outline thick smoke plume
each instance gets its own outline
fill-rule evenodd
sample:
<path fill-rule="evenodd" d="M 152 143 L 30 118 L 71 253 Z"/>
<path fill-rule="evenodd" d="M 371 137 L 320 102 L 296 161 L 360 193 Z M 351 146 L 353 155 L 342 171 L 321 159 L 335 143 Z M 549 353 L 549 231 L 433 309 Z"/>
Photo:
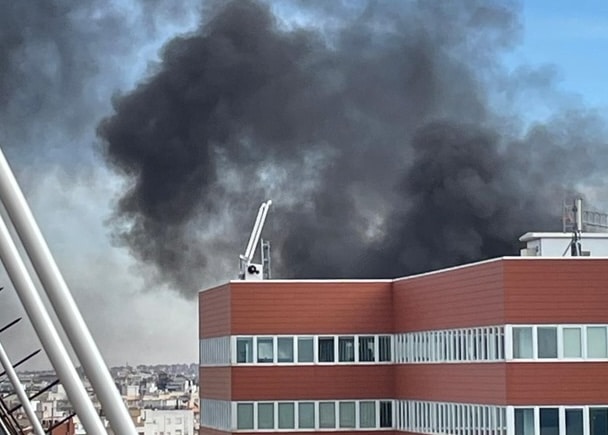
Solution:
<path fill-rule="evenodd" d="M 564 194 L 590 178 L 601 161 L 595 152 L 600 135 L 592 115 L 579 112 L 557 112 L 545 123 L 526 126 L 515 111 L 518 94 L 536 86 L 551 88 L 551 78 L 537 72 L 511 74 L 501 66 L 501 54 L 512 48 L 520 34 L 516 7 L 505 2 L 469 1 L 447 2 L 372 2 L 355 6 L 332 2 L 281 3 L 283 9 L 258 2 L 240 0 L 208 7 L 198 32 L 167 43 L 159 67 L 133 91 L 114 100 L 115 114 L 103 120 L 98 129 L 106 159 L 131 182 L 118 204 L 112 223 L 117 237 L 137 258 L 156 267 L 158 278 L 185 295 L 192 295 L 209 277 L 223 279 L 235 277 L 238 255 L 244 248 L 257 208 L 267 197 L 273 200 L 265 234 L 273 243 L 274 277 L 391 277 L 517 252 L 517 237 L 526 231 L 560 229 L 560 207 Z M 221 269 L 228 262 L 234 269 Z"/>

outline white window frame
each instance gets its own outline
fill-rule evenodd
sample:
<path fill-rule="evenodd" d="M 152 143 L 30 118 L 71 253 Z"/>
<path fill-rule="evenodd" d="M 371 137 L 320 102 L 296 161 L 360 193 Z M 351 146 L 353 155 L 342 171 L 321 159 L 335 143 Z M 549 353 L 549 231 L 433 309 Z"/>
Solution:
<path fill-rule="evenodd" d="M 506 361 L 511 362 L 539 362 L 543 363 L 566 362 L 603 362 L 608 361 L 608 353 L 606 357 L 589 357 L 587 348 L 588 340 L 587 334 L 589 327 L 601 327 L 606 328 L 606 346 L 608 350 L 608 324 L 542 324 L 538 325 L 532 324 L 510 324 L 505 326 L 505 340 Z M 557 328 L 557 349 L 558 351 L 557 358 L 538 358 L 538 347 L 537 336 L 539 327 L 553 327 Z M 513 328 L 517 327 L 527 327 L 532 328 L 532 342 L 533 348 L 532 358 L 513 358 Z M 564 357 L 563 334 L 564 328 L 578 328 L 581 333 L 581 357 Z"/>
<path fill-rule="evenodd" d="M 377 334 L 370 333 L 366 334 L 342 334 L 292 335 L 288 334 L 274 335 L 236 335 L 227 337 L 229 350 L 230 354 L 228 359 L 229 363 L 224 363 L 220 365 L 245 366 L 263 365 L 261 366 L 278 365 L 282 366 L 297 365 L 375 365 L 394 364 L 397 358 L 399 357 L 405 360 L 406 356 L 405 354 L 398 355 L 399 349 L 397 342 L 397 337 L 393 334 Z M 293 362 L 278 362 L 278 344 L 279 338 L 288 338 L 292 339 L 293 351 Z M 353 338 L 354 348 L 354 361 L 339 361 L 339 339 L 344 337 Z M 360 337 L 372 337 L 374 341 L 374 350 L 373 361 L 360 361 L 359 348 L 359 341 Z M 237 341 L 240 339 L 252 339 L 252 362 L 237 362 Z M 318 348 L 320 338 L 333 338 L 334 361 L 320 362 Z M 298 341 L 303 338 L 306 339 L 312 339 L 313 349 L 313 362 L 298 362 L 299 356 Z M 273 358 L 272 362 L 258 362 L 258 348 L 260 339 L 272 339 Z M 381 337 L 389 337 L 388 349 L 392 358 L 388 361 L 379 361 L 380 355 L 379 341 Z M 402 343 L 405 343 L 405 338 L 402 337 Z"/>
<path fill-rule="evenodd" d="M 534 435 L 540 435 L 540 408 L 558 408 L 559 428 L 559 435 L 565 435 L 566 431 L 565 420 L 565 414 L 566 410 L 573 409 L 582 410 L 583 416 L 583 435 L 590 435 L 589 419 L 591 408 L 603 408 L 608 409 L 608 404 L 601 405 L 558 405 L 512 406 L 506 406 L 506 435 L 515 435 L 514 414 L 516 409 L 534 409 Z M 497 426 L 500 431 L 500 422 Z"/>
<path fill-rule="evenodd" d="M 296 340 L 297 336 L 291 335 L 275 335 L 274 338 L 274 345 L 273 364 L 281 365 L 293 365 L 297 360 L 296 358 L 297 344 Z M 279 339 L 284 339 L 287 338 L 291 338 L 292 344 L 292 355 L 293 361 L 289 362 L 279 362 Z"/>

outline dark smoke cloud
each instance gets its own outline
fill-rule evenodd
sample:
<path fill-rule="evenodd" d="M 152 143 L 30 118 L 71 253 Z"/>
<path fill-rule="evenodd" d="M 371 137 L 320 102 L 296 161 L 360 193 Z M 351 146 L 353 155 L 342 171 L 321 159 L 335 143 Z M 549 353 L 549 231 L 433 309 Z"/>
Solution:
<path fill-rule="evenodd" d="M 272 5 L 251 1 L 210 3 L 198 32 L 172 40 L 162 51 L 162 62 L 155 74 L 114 101 L 115 114 L 103 121 L 98 128 L 107 161 L 130 180 L 130 187 L 119 201 L 113 218 L 114 234 L 140 260 L 157 268 L 157 278 L 185 295 L 192 295 L 209 276 L 225 279 L 237 274 L 214 270 L 223 262 L 236 260 L 245 243 L 259 203 L 268 197 L 274 200 L 265 232 L 273 243 L 275 277 L 392 277 L 517 252 L 517 237 L 527 230 L 558 230 L 561 197 L 592 177 L 603 159 L 592 155 L 602 137 L 593 113 L 557 111 L 546 123 L 527 126 L 513 109 L 519 94 L 540 87 L 545 95 L 552 86 L 542 70 L 511 73 L 501 66 L 501 54 L 514 46 L 520 36 L 517 9 L 513 4 L 470 0 L 454 2 L 295 2 Z M 290 13 L 300 16 L 297 26 L 281 18 Z M 577 152 L 570 152 L 575 139 Z"/>
<path fill-rule="evenodd" d="M 32 0 L 24 1 L 0 0 L 0 120 L 3 126 L 0 130 L 0 142 L 14 157 L 28 164 L 38 161 L 72 165 L 71 170 L 84 161 L 90 163 L 94 156 L 92 149 L 94 127 L 111 108 L 110 96 L 118 89 L 132 86 L 129 75 L 146 51 L 146 44 L 153 44 L 168 22 L 183 22 L 188 11 L 192 12 L 192 0 L 180 2 L 181 6 L 168 6 L 159 0 L 106 1 L 90 0 L 79 2 L 64 0 Z M 124 58 L 130 59 L 129 69 L 125 67 Z"/>

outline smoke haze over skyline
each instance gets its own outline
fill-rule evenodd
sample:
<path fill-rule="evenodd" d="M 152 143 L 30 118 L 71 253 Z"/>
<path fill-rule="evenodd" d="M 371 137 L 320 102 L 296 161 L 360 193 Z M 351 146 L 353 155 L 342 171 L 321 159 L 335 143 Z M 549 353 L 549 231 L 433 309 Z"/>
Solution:
<path fill-rule="evenodd" d="M 560 208 L 563 197 L 580 191 L 601 207 L 607 135 L 600 112 L 577 96 L 559 89 L 559 67 L 516 62 L 514 55 L 526 34 L 520 5 L 515 2 L 403 2 L 395 1 L 339 2 L 185 1 L 176 6 L 164 1 L 13 2 L 0 0 L 4 12 L 0 18 L 0 140 L 56 257 L 104 353 L 114 363 L 139 355 L 150 355 L 150 362 L 162 360 L 168 342 L 177 354 L 196 358 L 196 291 L 235 277 L 238 256 L 244 248 L 260 202 L 273 199 L 264 234 L 273 244 L 273 275 L 283 278 L 370 278 L 393 277 L 517 252 L 517 237 L 526 231 L 560 229 Z M 12 312 L 16 302 L 4 293 L 3 311 Z M 133 332 L 132 341 L 125 339 L 125 331 Z"/>

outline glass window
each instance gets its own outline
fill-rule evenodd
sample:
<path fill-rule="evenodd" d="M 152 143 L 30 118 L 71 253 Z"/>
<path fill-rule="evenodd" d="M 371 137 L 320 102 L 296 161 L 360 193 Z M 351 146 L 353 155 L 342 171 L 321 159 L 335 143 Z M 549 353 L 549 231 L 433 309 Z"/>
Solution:
<path fill-rule="evenodd" d="M 355 402 L 339 402 L 339 420 L 340 428 L 353 428 L 356 426 L 355 415 Z"/>
<path fill-rule="evenodd" d="M 557 327 L 537 327 L 537 334 L 538 358 L 557 358 Z"/>
<path fill-rule="evenodd" d="M 313 343 L 313 337 L 298 337 L 298 362 L 314 362 Z"/>
<path fill-rule="evenodd" d="M 355 358 L 354 357 L 354 337 L 339 337 L 338 341 L 339 351 L 339 362 L 354 362 Z"/>
<path fill-rule="evenodd" d="M 581 347 L 581 329 L 577 327 L 563 327 L 563 347 L 564 357 L 569 358 L 577 358 L 582 356 Z"/>
<path fill-rule="evenodd" d="M 258 413 L 257 418 L 258 416 L 258 429 L 274 429 L 274 403 L 258 403 L 258 407 L 257 409 Z"/>
<path fill-rule="evenodd" d="M 269 337 L 265 338 L 257 338 L 257 362 L 262 363 L 273 363 L 273 338 Z"/>
<path fill-rule="evenodd" d="M 293 429 L 295 424 L 294 413 L 294 403 L 278 403 L 278 429 Z"/>
<path fill-rule="evenodd" d="M 608 432 L 608 408 L 590 408 L 589 411 L 589 435 L 606 435 Z"/>
<path fill-rule="evenodd" d="M 513 358 L 533 358 L 532 352 L 533 348 L 532 341 L 532 327 L 513 327 Z"/>
<path fill-rule="evenodd" d="M 453 359 L 459 361 L 457 360 L 461 360 L 460 343 L 460 336 L 461 332 L 460 330 L 453 333 L 454 334 L 452 338 L 453 354 Z"/>
<path fill-rule="evenodd" d="M 440 359 L 443 361 L 447 361 L 449 358 L 448 354 L 449 352 L 448 340 L 447 331 L 442 331 L 444 332 L 440 332 L 441 336 L 441 342 Z"/>
<path fill-rule="evenodd" d="M 253 363 L 253 338 L 249 337 L 245 337 L 243 338 L 237 338 L 237 363 Z"/>
<path fill-rule="evenodd" d="M 477 360 L 476 335 L 474 328 L 473 330 L 468 330 L 466 334 L 467 344 L 468 342 L 467 350 L 468 360 Z"/>
<path fill-rule="evenodd" d="M 584 431 L 583 426 L 583 409 L 566 409 L 565 411 L 566 435 L 583 435 Z"/>
<path fill-rule="evenodd" d="M 597 327 L 587 327 L 587 354 L 588 358 L 605 358 L 607 355 L 607 348 L 606 327 Z"/>
<path fill-rule="evenodd" d="M 375 402 L 371 401 L 361 401 L 360 404 L 360 428 L 376 428 L 376 407 Z"/>
<path fill-rule="evenodd" d="M 334 402 L 319 402 L 319 428 L 335 428 L 335 407 Z"/>
<path fill-rule="evenodd" d="M 380 401 L 380 428 L 392 428 L 392 402 L 388 401 Z"/>
<path fill-rule="evenodd" d="M 335 362 L 334 353 L 334 337 L 319 337 L 318 342 L 318 357 L 319 362 Z"/>
<path fill-rule="evenodd" d="M 375 346 L 375 341 L 374 336 L 360 336 L 359 339 L 359 361 L 366 362 L 374 362 Z"/>
<path fill-rule="evenodd" d="M 278 362 L 294 362 L 293 347 L 293 337 L 279 337 L 277 340 Z"/>
<path fill-rule="evenodd" d="M 514 409 L 514 416 L 515 424 L 514 433 L 516 435 L 534 435 L 534 410 L 529 408 L 524 409 Z"/>
<path fill-rule="evenodd" d="M 391 354 L 391 336 L 379 336 L 379 361 L 384 362 L 390 362 L 392 357 Z"/>
<path fill-rule="evenodd" d="M 559 412 L 557 408 L 540 408 L 539 412 L 540 424 L 540 435 L 559 435 Z"/>
<path fill-rule="evenodd" d="M 505 351 L 504 340 L 504 329 L 500 328 L 497 333 L 496 338 L 496 346 L 497 358 L 500 359 L 504 358 Z"/>
<path fill-rule="evenodd" d="M 239 403 L 237 405 L 237 429 L 253 429 L 253 404 Z"/>
<path fill-rule="evenodd" d="M 298 429 L 313 429 L 315 425 L 314 410 L 314 403 L 310 402 L 300 402 L 298 405 Z"/>

